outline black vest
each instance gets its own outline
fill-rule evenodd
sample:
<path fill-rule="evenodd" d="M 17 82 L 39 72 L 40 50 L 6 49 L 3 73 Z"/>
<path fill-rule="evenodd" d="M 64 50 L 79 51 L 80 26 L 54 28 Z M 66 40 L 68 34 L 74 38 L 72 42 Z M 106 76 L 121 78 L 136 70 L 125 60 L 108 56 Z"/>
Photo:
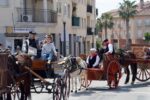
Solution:
<path fill-rule="evenodd" d="M 95 63 L 97 55 L 95 55 L 91 58 L 90 56 L 89 59 L 89 63 L 88 68 L 92 68 L 94 63 Z"/>

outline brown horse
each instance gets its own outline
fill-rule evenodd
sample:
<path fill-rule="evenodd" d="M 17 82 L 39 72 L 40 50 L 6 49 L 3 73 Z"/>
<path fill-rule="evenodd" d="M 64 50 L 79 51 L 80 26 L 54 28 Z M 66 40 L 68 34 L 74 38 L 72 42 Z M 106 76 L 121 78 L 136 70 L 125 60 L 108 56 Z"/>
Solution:
<path fill-rule="evenodd" d="M 122 65 L 125 70 L 126 75 L 127 74 L 125 82 L 126 85 L 128 83 L 130 78 L 130 75 L 129 64 L 132 72 L 133 77 L 132 75 L 132 80 L 131 84 L 134 84 L 136 78 L 137 70 L 137 64 L 134 62 L 130 62 L 129 59 L 136 59 L 136 57 L 134 53 L 125 51 L 121 49 L 118 49 L 118 53 L 117 51 L 116 54 L 115 54 L 119 61 L 121 65 L 121 67 Z"/>
<path fill-rule="evenodd" d="M 30 57 L 28 55 L 24 54 L 21 54 L 16 56 L 10 55 L 9 54 L 8 61 L 8 69 L 9 69 L 14 81 L 12 81 L 14 85 L 15 84 L 16 86 L 16 83 L 19 87 L 21 93 L 21 97 L 19 97 L 19 100 L 27 100 L 27 97 L 30 100 L 31 98 L 30 86 L 31 84 L 31 76 L 29 72 L 24 68 L 24 66 L 31 67 L 32 65 L 32 61 Z M 16 63 L 17 62 L 19 63 Z"/>

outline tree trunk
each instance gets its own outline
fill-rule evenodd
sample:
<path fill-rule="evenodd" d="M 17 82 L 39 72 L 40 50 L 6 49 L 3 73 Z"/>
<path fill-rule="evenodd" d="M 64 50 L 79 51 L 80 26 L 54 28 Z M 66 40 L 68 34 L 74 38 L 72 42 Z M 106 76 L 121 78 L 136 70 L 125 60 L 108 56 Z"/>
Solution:
<path fill-rule="evenodd" d="M 107 39 L 107 26 L 105 26 L 105 39 Z"/>
<path fill-rule="evenodd" d="M 130 50 L 131 48 L 130 33 L 129 32 L 129 19 L 127 19 L 126 22 L 126 50 Z"/>

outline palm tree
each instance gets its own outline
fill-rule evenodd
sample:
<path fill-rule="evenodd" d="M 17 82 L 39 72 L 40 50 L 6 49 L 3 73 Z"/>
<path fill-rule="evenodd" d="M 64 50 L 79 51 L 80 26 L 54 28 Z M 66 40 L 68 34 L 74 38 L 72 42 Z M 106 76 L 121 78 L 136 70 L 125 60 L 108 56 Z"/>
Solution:
<path fill-rule="evenodd" d="M 104 13 L 103 15 L 102 13 L 101 19 L 102 25 L 104 29 L 105 33 L 105 40 L 107 37 L 107 31 L 108 27 L 109 29 L 113 28 L 114 23 L 113 22 L 113 17 L 108 13 Z"/>
<path fill-rule="evenodd" d="M 130 49 L 131 45 L 130 41 L 129 26 L 130 18 L 135 16 L 137 11 L 136 9 L 137 5 L 136 5 L 134 0 L 133 2 L 128 0 L 123 0 L 123 3 L 120 3 L 119 12 L 120 17 L 125 20 L 126 26 L 126 48 L 127 50 Z"/>
<path fill-rule="evenodd" d="M 103 32 L 102 31 L 103 26 L 100 18 L 97 18 L 96 29 L 97 35 L 99 32 Z M 100 37 L 102 36 L 100 35 L 99 33 Z"/>

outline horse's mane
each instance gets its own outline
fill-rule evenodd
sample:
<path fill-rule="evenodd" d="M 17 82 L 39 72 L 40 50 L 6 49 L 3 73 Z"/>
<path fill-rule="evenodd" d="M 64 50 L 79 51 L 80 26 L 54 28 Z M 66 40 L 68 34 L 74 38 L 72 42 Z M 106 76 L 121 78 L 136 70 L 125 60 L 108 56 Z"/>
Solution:
<path fill-rule="evenodd" d="M 125 63 L 125 59 L 135 59 L 136 57 L 136 56 L 133 52 L 128 50 L 128 51 L 122 49 L 118 49 L 116 53 L 115 54 L 116 56 L 119 60 L 120 64 L 124 64 Z"/>

